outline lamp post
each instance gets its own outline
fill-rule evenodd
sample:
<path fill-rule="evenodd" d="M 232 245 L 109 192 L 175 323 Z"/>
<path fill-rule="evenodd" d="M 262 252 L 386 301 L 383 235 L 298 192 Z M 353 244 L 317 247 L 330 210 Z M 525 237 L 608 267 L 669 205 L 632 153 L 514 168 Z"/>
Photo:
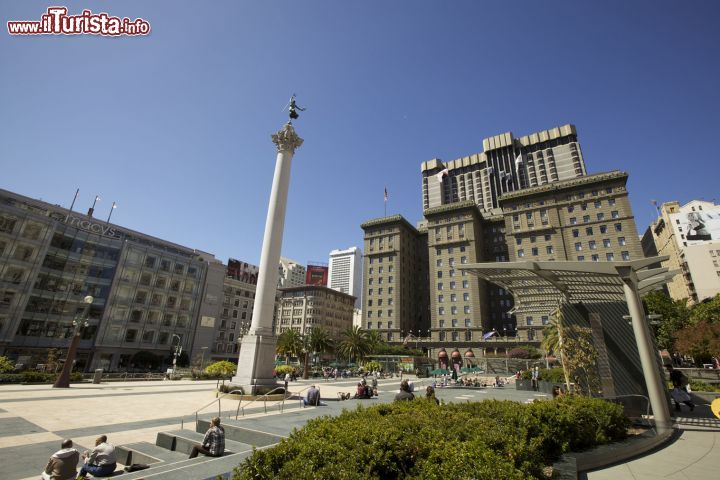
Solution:
<path fill-rule="evenodd" d="M 88 295 L 83 300 L 85 306 L 79 316 L 76 316 L 73 322 L 74 329 L 73 336 L 67 355 L 65 363 L 61 372 L 53 386 L 53 388 L 69 388 L 70 375 L 76 355 L 76 353 L 80 340 L 80 332 L 82 328 L 88 326 L 87 319 L 90 307 L 94 299 L 93 297 Z"/>
<path fill-rule="evenodd" d="M 176 371 L 177 357 L 182 353 L 181 338 L 179 335 L 173 333 L 172 338 L 177 338 L 178 342 L 176 346 L 175 346 L 173 358 L 173 376 L 175 375 Z"/>

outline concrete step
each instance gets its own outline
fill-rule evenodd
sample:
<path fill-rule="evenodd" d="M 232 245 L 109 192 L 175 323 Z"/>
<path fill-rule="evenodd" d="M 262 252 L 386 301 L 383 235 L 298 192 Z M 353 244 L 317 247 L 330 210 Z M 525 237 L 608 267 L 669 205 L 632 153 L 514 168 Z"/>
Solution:
<path fill-rule="evenodd" d="M 273 445 L 279 442 L 283 437 L 241 426 L 237 424 L 239 422 L 229 421 L 222 424 L 225 431 L 226 447 L 228 441 L 239 442 L 246 445 L 261 447 Z M 209 420 L 199 419 L 196 428 L 196 432 L 202 435 L 210 428 L 210 424 Z"/>
<path fill-rule="evenodd" d="M 190 430 L 177 430 L 166 432 L 159 432 L 156 441 L 156 445 L 174 451 L 189 455 L 194 445 L 201 444 L 204 438 L 204 433 L 195 432 Z M 226 431 L 225 448 L 225 456 L 252 450 L 253 445 L 229 439 Z"/>
<path fill-rule="evenodd" d="M 187 459 L 187 455 L 160 447 L 154 444 L 147 442 L 139 442 L 120 446 L 116 448 L 116 454 L 118 458 L 118 462 L 124 465 L 129 465 L 133 463 L 151 465 L 162 462 L 172 462 Z"/>

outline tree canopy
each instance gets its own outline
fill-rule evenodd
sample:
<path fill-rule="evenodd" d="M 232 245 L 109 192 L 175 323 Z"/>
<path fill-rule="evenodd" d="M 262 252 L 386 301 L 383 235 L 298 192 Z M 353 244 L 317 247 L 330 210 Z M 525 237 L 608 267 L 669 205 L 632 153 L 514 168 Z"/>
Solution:
<path fill-rule="evenodd" d="M 371 350 L 371 346 L 366 331 L 357 326 L 353 326 L 343 332 L 337 347 L 337 353 L 341 356 L 351 361 L 361 361 Z"/>

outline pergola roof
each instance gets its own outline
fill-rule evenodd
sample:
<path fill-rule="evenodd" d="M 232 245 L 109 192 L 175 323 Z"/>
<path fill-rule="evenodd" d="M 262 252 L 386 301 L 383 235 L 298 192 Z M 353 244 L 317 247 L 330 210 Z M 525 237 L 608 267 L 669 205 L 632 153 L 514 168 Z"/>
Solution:
<path fill-rule="evenodd" d="M 679 272 L 661 268 L 647 269 L 648 266 L 667 260 L 668 257 L 653 257 L 633 261 L 611 262 L 533 261 L 480 263 L 463 265 L 459 268 L 504 288 L 513 294 L 515 305 L 511 312 L 517 315 L 548 315 L 562 303 L 592 303 L 626 301 L 623 284 L 632 281 L 640 294 L 659 288 Z"/>

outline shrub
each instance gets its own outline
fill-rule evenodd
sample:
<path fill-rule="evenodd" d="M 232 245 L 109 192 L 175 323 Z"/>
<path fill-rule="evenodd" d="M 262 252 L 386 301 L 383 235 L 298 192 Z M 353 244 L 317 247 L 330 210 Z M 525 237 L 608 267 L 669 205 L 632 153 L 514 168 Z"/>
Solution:
<path fill-rule="evenodd" d="M 361 405 L 354 412 L 344 411 L 339 417 L 314 419 L 272 448 L 256 451 L 234 470 L 233 480 L 268 478 L 414 479 L 463 477 L 464 473 L 472 472 L 472 479 L 521 479 L 542 477 L 542 467 L 570 449 L 579 449 L 623 438 L 629 421 L 622 415 L 622 407 L 593 398 L 563 397 L 556 400 L 525 405 L 509 401 L 489 401 L 441 406 L 422 400 L 379 405 L 365 409 Z"/>
<path fill-rule="evenodd" d="M 222 377 L 227 377 L 231 376 L 236 372 L 237 368 L 237 364 L 232 362 L 223 360 L 222 361 L 215 362 L 206 367 L 205 372 L 211 375 Z"/>
<path fill-rule="evenodd" d="M 245 393 L 243 388 L 242 386 L 227 384 L 223 384 L 219 386 L 218 387 L 218 391 L 222 393 L 229 393 L 233 391 L 238 391 L 241 393 L 235 393 L 242 395 Z"/>
<path fill-rule="evenodd" d="M 292 373 L 295 369 L 295 367 L 291 365 L 280 365 L 275 367 L 275 369 L 276 375 L 280 376 L 284 376 L 285 374 Z"/>
<path fill-rule="evenodd" d="M 14 367 L 13 363 L 6 357 L 4 356 L 0 356 L 0 373 L 10 372 L 13 371 Z"/>
<path fill-rule="evenodd" d="M 37 372 L 33 371 L 28 371 L 20 373 L 8 373 L 0 374 L 0 383 L 51 383 L 58 377 L 54 374 Z"/>

